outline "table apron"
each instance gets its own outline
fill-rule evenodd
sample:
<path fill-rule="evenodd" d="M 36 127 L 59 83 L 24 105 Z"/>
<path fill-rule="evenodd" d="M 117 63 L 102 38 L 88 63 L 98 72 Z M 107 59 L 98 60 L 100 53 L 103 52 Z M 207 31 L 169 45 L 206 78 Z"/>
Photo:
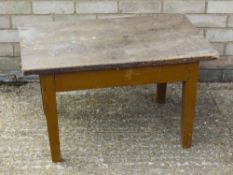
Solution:
<path fill-rule="evenodd" d="M 53 73 L 44 75 L 40 75 L 40 79 L 42 98 L 44 110 L 47 122 L 49 139 L 52 161 L 57 162 L 61 161 L 59 134 L 57 114 L 56 103 L 56 92 L 73 90 L 97 88 L 103 88 L 116 86 L 137 85 L 141 84 L 158 83 L 157 94 L 161 94 L 158 97 L 158 103 L 164 103 L 166 94 L 166 83 L 169 82 L 182 81 L 183 86 L 182 91 L 182 106 L 181 129 L 181 142 L 183 148 L 190 148 L 192 143 L 193 124 L 195 112 L 195 106 L 197 89 L 197 85 L 199 69 L 199 62 L 171 65 L 166 65 L 153 67 L 133 68 L 114 70 L 104 70 L 80 72 L 75 72 L 55 74 Z"/>
<path fill-rule="evenodd" d="M 196 63 L 175 64 L 150 67 L 133 68 L 104 70 L 91 71 L 79 72 L 75 72 L 55 74 L 54 75 L 55 90 L 58 92 L 61 91 L 66 91 L 86 89 L 100 88 L 104 88 L 118 86 L 138 85 L 143 84 L 157 83 L 170 82 L 185 81 L 191 76 L 192 72 L 198 68 L 198 62 L 194 62 Z M 50 76 L 52 75 L 47 75 Z"/>

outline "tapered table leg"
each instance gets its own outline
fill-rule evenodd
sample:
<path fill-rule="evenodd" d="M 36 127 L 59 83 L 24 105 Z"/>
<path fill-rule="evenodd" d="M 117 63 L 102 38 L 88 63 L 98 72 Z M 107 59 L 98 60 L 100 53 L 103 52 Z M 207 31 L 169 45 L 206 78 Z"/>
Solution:
<path fill-rule="evenodd" d="M 47 123 L 48 132 L 50 147 L 51 155 L 53 163 L 54 162 L 60 162 L 61 160 L 60 150 L 59 133 L 57 116 L 56 103 L 56 95 L 54 81 L 54 76 L 52 75 L 41 75 L 40 77 L 41 91 L 43 104 L 44 112 L 46 117 Z"/>
<path fill-rule="evenodd" d="M 190 71 L 189 76 L 187 80 L 183 82 L 182 101 L 182 110 L 181 129 L 181 137 L 182 147 L 185 148 L 190 148 L 192 144 L 192 135 L 193 125 L 195 113 L 195 107 L 197 90 L 198 74 L 198 72 L 199 68 L 198 63 L 190 67 Z"/>
<path fill-rule="evenodd" d="M 164 104 L 166 101 L 166 93 L 167 83 L 158 83 L 157 86 L 157 95 L 156 99 L 157 103 Z"/>

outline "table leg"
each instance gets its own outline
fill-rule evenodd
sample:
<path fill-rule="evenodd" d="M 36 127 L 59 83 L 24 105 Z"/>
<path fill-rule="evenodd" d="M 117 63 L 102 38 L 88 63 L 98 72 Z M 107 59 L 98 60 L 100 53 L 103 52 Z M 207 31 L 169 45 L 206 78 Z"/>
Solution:
<path fill-rule="evenodd" d="M 59 162 L 61 161 L 60 150 L 59 133 L 57 116 L 56 103 L 56 93 L 54 85 L 54 76 L 52 75 L 41 75 L 40 77 L 41 91 L 43 104 L 44 112 L 46 117 L 47 123 L 48 133 L 50 146 L 52 161 L 55 162 Z"/>
<path fill-rule="evenodd" d="M 166 93 L 167 83 L 158 83 L 157 86 L 157 98 L 156 99 L 157 103 L 164 104 L 166 100 Z"/>
<path fill-rule="evenodd" d="M 183 83 L 182 100 L 182 110 L 181 129 L 181 137 L 182 147 L 185 148 L 190 148 L 192 144 L 192 136 L 193 124 L 195 113 L 196 94 L 197 92 L 198 72 L 199 67 L 198 64 L 194 64 L 191 69 L 189 77 L 186 82 L 185 80 Z"/>

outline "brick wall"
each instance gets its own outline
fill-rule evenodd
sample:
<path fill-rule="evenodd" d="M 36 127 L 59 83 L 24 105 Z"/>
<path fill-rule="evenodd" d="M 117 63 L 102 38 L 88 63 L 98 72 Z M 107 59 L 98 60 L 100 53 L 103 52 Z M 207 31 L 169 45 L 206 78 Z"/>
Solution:
<path fill-rule="evenodd" d="M 128 16 L 161 13 L 185 13 L 194 25 L 198 27 L 203 35 L 209 40 L 222 56 L 222 60 L 227 60 L 232 62 L 233 58 L 233 0 L 0 0 L 0 64 L 0 74 L 5 71 L 13 70 L 19 68 L 17 61 L 11 62 L 12 60 L 17 59 L 19 60 L 20 52 L 18 41 L 17 26 L 27 24 L 47 21 L 76 20 L 82 18 L 91 18 L 95 19 L 104 18 L 113 18 L 119 16 Z M 218 67 L 221 62 L 216 65 L 209 66 L 205 64 L 202 67 L 203 71 L 202 72 L 204 80 L 215 81 L 223 80 L 224 71 L 227 64 L 222 67 Z M 215 69 L 221 73 L 216 74 L 207 71 Z M 5 70 L 5 67 L 9 67 L 9 69 Z"/>

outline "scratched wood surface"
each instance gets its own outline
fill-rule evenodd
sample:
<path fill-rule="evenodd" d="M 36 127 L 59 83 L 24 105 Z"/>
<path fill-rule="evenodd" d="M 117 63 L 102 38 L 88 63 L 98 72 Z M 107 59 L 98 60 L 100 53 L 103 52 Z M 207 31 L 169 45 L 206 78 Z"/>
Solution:
<path fill-rule="evenodd" d="M 185 16 L 176 14 L 160 14 L 152 16 L 136 17 L 112 19 L 86 20 L 81 20 L 74 22 L 58 22 L 39 24 L 19 28 L 22 62 L 22 71 L 26 74 L 36 74 L 93 70 L 98 70 L 114 68 L 139 67 L 150 65 L 173 64 L 191 62 L 214 59 L 218 58 L 218 54 L 202 36 L 199 32 L 188 20 Z"/>

